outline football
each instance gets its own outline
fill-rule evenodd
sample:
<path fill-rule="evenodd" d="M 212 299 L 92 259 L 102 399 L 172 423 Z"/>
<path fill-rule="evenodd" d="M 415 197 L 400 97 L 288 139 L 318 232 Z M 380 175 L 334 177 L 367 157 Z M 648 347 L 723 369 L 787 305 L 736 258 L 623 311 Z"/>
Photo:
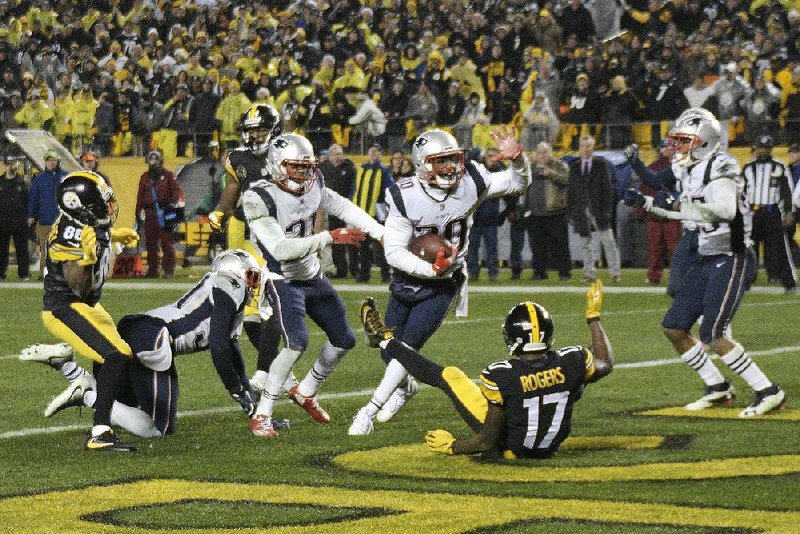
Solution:
<path fill-rule="evenodd" d="M 430 263 L 434 263 L 440 247 L 445 247 L 447 251 L 444 256 L 449 258 L 452 254 L 451 243 L 446 239 L 438 234 L 432 233 L 427 233 L 419 235 L 411 241 L 409 245 L 409 250 L 418 257 Z"/>

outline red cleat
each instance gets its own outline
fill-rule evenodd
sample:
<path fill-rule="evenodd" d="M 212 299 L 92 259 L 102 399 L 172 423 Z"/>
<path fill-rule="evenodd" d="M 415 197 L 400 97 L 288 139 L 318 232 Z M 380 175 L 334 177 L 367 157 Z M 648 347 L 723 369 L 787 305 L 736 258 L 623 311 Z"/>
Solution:
<path fill-rule="evenodd" d="M 300 394 L 298 390 L 298 386 L 293 386 L 287 394 L 290 399 L 304 409 L 311 417 L 313 419 L 319 423 L 326 424 L 330 422 L 330 417 L 326 411 L 318 405 L 317 395 L 310 397 L 305 397 Z"/>
<path fill-rule="evenodd" d="M 252 433 L 256 436 L 271 439 L 277 438 L 279 434 L 274 430 L 271 417 L 267 415 L 255 415 L 249 422 L 249 426 Z"/>

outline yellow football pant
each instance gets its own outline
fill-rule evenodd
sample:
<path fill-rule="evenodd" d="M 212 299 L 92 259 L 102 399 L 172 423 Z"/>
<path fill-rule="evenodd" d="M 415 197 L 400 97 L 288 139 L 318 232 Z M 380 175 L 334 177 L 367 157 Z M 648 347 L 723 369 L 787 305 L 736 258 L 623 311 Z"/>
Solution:
<path fill-rule="evenodd" d="M 50 311 L 42 311 L 42 319 L 45 326 L 51 333 L 61 340 L 67 343 L 77 352 L 86 358 L 98 363 L 103 363 L 107 354 L 114 352 L 118 352 L 125 356 L 130 358 L 132 354 L 131 348 L 121 337 L 116 329 L 114 321 L 105 309 L 98 303 L 92 306 L 82 303 L 73 303 L 67 306 Z"/>

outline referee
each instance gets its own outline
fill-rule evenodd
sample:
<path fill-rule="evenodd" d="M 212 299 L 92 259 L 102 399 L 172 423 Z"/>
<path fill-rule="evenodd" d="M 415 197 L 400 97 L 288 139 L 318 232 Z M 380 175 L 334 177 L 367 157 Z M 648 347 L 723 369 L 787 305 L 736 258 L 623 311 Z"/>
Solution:
<path fill-rule="evenodd" d="M 793 224 L 792 203 L 793 181 L 788 167 L 783 163 L 772 158 L 773 138 L 769 135 L 760 135 L 757 140 L 754 149 L 755 159 L 744 166 L 743 173 L 746 183 L 746 200 L 753 210 L 752 237 L 757 252 L 761 243 L 764 243 L 764 265 L 770 280 L 780 280 L 787 293 L 794 293 L 796 289 L 796 273 L 789 247 L 789 242 L 784 228 Z"/>

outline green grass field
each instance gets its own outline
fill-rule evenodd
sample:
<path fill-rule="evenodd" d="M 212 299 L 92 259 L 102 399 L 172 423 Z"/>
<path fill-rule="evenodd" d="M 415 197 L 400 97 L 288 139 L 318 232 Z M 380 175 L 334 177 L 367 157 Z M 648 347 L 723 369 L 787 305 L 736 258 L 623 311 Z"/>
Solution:
<path fill-rule="evenodd" d="M 11 283 L 0 285 L 0 530 L 20 532 L 219 531 L 419 533 L 459 532 L 636 533 L 675 532 L 800 532 L 800 410 L 791 408 L 756 420 L 739 420 L 735 414 L 753 398 L 747 385 L 733 377 L 740 395 L 736 409 L 721 408 L 697 418 L 678 408 L 702 394 L 703 386 L 693 371 L 679 362 L 658 327 L 670 300 L 659 290 L 642 287 L 607 288 L 603 322 L 614 347 L 618 367 L 610 377 L 588 388 L 574 412 L 572 437 L 550 460 L 503 463 L 477 458 L 437 456 L 425 450 L 423 438 L 427 429 L 446 428 L 458 436 L 468 432 L 444 394 L 425 387 L 391 422 L 377 425 L 372 437 L 348 437 L 349 421 L 382 377 L 383 365 L 376 352 L 359 343 L 323 387 L 321 401 L 334 419 L 328 427 L 315 424 L 297 407 L 282 400 L 274 415 L 290 419 L 292 427 L 270 442 L 251 436 L 245 418 L 219 381 L 207 352 L 178 358 L 181 391 L 178 435 L 149 441 L 122 434 L 141 447 L 135 454 L 87 453 L 81 447 L 92 418 L 89 410 L 69 409 L 45 420 L 43 407 L 67 385 L 61 374 L 41 365 L 18 361 L 12 356 L 29 343 L 54 341 L 40 322 L 41 287 Z M 423 350 L 435 360 L 457 365 L 475 377 L 485 365 L 506 357 L 499 327 L 508 309 L 519 300 L 534 299 L 554 314 L 557 346 L 588 342 L 581 287 L 576 281 L 566 288 L 523 281 L 512 286 L 505 272 L 497 288 L 478 283 L 471 295 L 468 319 L 449 318 Z M 798 368 L 800 309 L 798 297 L 760 291 L 747 294 L 734 322 L 734 333 L 768 375 L 787 391 L 791 405 L 800 395 Z M 134 283 L 133 289 L 108 286 L 102 304 L 116 318 L 175 300 L 193 280 L 185 276 L 170 284 Z M 371 293 L 385 309 L 387 289 L 376 284 L 368 291 L 347 284 L 342 292 L 355 328 L 358 303 Z M 312 345 L 295 370 L 299 376 L 308 370 L 324 338 L 312 327 Z M 255 350 L 242 338 L 249 370 L 255 367 Z M 628 271 L 625 282 L 644 279 L 642 271 Z"/>

